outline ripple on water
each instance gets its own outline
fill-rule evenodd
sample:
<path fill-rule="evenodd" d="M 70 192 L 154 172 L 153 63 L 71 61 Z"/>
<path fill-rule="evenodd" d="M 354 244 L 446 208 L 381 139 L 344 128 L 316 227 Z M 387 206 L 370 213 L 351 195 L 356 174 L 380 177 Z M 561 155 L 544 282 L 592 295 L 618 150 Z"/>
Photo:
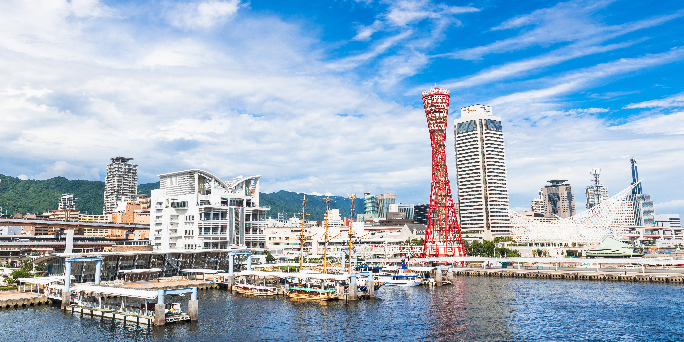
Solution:
<path fill-rule="evenodd" d="M 0 310 L 0 341 L 174 341 L 178 340 L 211 341 L 229 340 L 242 341 L 328 341 L 333 340 L 404 341 L 569 340 L 602 340 L 619 341 L 644 340 L 677 341 L 684 335 L 683 314 L 684 286 L 674 285 L 553 280 L 456 277 L 453 286 L 434 288 L 419 287 L 415 288 L 384 287 L 377 292 L 378 299 L 353 303 L 338 302 L 316 303 L 275 298 L 254 298 L 228 294 L 223 290 L 200 291 L 200 321 L 195 324 L 175 324 L 157 328 L 63 313 L 57 307 L 47 306 Z"/>

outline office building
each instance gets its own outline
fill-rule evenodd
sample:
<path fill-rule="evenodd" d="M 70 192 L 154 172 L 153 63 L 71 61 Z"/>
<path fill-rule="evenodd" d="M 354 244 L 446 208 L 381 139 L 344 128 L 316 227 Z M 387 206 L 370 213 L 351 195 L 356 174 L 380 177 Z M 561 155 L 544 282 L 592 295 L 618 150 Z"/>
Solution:
<path fill-rule="evenodd" d="M 399 203 L 397 207 L 398 211 L 404 213 L 404 218 L 413 220 L 414 218 L 414 205 L 412 204 L 403 204 Z"/>
<path fill-rule="evenodd" d="M 592 185 L 586 187 L 586 208 L 590 209 L 598 205 L 609 198 L 607 188 L 601 184 L 600 179 L 600 169 L 596 168 L 591 171 L 592 179 Z"/>
<path fill-rule="evenodd" d="M 459 221 L 463 237 L 491 240 L 499 236 L 508 236 L 510 232 L 509 201 L 508 197 L 506 171 L 504 141 L 504 136 L 500 117 L 492 116 L 492 107 L 483 105 L 474 105 L 461 109 L 461 117 L 455 121 L 454 129 L 455 133 L 456 175 L 458 188 L 457 192 L 459 207 Z"/>
<path fill-rule="evenodd" d="M 114 212 L 117 207 L 119 202 L 133 201 L 137 194 L 137 165 L 127 163 L 134 158 L 115 157 L 117 158 L 111 158 L 111 163 L 107 166 L 107 170 L 105 179 L 104 202 L 103 214 L 110 214 Z"/>
<path fill-rule="evenodd" d="M 389 211 L 390 213 L 390 205 L 395 204 L 396 204 L 396 195 L 394 194 L 381 194 L 377 196 L 378 200 L 378 217 L 382 218 L 386 218 L 388 213 Z"/>
<path fill-rule="evenodd" d="M 417 224 L 427 225 L 428 217 L 428 213 L 429 205 L 427 204 L 416 204 L 418 205 L 414 205 L 414 214 L 413 221 L 416 225 Z"/>
<path fill-rule="evenodd" d="M 655 214 L 654 217 L 654 222 L 656 227 L 671 228 L 681 228 L 680 214 Z"/>

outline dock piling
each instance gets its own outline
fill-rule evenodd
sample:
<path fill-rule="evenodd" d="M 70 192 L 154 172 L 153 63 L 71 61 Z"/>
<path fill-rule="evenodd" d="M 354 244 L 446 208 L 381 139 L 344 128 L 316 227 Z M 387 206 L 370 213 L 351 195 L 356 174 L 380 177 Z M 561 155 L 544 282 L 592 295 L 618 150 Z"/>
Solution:
<path fill-rule="evenodd" d="M 197 321 L 198 319 L 198 300 L 194 299 L 196 300 L 190 300 L 188 304 L 188 312 L 191 321 Z"/>
<path fill-rule="evenodd" d="M 157 304 L 156 303 L 155 308 L 154 325 L 165 325 L 166 321 L 165 313 L 165 309 L 166 305 L 164 304 Z"/>

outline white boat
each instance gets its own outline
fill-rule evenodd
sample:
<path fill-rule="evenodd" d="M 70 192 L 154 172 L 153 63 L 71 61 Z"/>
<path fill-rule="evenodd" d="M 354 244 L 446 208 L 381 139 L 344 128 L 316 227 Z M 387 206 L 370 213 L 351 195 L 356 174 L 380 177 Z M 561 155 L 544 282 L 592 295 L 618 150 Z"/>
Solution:
<path fill-rule="evenodd" d="M 380 274 L 376 277 L 379 284 L 383 284 L 386 286 L 402 286 L 406 287 L 419 286 L 422 284 L 422 280 L 418 274 L 410 273 L 401 273 L 396 275 L 390 274 Z"/>

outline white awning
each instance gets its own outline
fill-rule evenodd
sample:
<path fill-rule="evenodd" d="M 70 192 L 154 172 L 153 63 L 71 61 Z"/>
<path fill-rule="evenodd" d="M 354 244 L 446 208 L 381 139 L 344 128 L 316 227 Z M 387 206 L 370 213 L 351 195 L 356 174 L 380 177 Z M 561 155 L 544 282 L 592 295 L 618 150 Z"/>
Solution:
<path fill-rule="evenodd" d="M 162 270 L 158 268 L 153 268 L 151 269 L 145 269 L 125 270 L 120 270 L 119 273 L 129 274 L 134 273 L 132 274 L 143 273 L 150 273 L 161 272 Z"/>
<path fill-rule="evenodd" d="M 50 284 L 58 282 L 64 283 L 64 275 L 59 275 L 61 276 L 38 277 L 30 278 L 21 278 L 17 279 L 22 283 L 33 284 Z M 75 279 L 75 276 L 71 275 L 71 279 Z"/>
<path fill-rule="evenodd" d="M 138 298 L 150 300 L 158 298 L 158 291 L 135 289 L 126 288 L 118 287 L 111 287 L 91 285 L 82 285 L 75 287 L 71 288 L 71 292 L 74 293 L 80 292 L 87 293 L 95 293 L 102 294 L 125 297 Z"/>
<path fill-rule="evenodd" d="M 215 274 L 220 272 L 224 272 L 221 270 L 201 269 L 184 269 L 180 271 L 184 273 L 196 273 L 211 274 Z"/>
<path fill-rule="evenodd" d="M 246 276 L 251 275 L 261 277 L 269 277 L 288 278 L 311 279 L 321 279 L 344 280 L 349 279 L 349 274 L 320 274 L 298 273 L 276 272 L 252 271 L 243 271 L 235 274 L 237 276 Z"/>

